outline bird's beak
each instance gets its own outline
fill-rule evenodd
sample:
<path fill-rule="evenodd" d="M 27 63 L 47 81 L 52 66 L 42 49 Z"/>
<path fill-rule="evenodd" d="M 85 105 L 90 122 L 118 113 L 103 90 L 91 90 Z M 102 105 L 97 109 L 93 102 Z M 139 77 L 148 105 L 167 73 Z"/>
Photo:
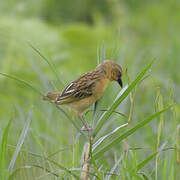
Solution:
<path fill-rule="evenodd" d="M 119 77 L 117 81 L 118 81 L 118 82 L 122 89 L 123 87 L 123 83 L 121 77 Z"/>

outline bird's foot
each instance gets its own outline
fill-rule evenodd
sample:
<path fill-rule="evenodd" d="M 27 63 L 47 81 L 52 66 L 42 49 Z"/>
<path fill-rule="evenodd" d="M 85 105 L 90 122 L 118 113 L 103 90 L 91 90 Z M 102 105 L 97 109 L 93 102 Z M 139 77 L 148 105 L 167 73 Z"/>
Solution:
<path fill-rule="evenodd" d="M 84 131 L 93 131 L 93 128 L 87 127 L 82 127 L 81 130 Z"/>

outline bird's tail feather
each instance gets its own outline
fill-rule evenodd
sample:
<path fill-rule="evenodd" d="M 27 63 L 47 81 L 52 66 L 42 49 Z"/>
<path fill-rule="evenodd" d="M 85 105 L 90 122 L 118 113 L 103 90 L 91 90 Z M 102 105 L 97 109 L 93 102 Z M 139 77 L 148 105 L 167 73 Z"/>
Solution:
<path fill-rule="evenodd" d="M 55 101 L 58 96 L 60 96 L 61 93 L 59 92 L 48 92 L 43 98 L 43 100 L 50 100 Z"/>

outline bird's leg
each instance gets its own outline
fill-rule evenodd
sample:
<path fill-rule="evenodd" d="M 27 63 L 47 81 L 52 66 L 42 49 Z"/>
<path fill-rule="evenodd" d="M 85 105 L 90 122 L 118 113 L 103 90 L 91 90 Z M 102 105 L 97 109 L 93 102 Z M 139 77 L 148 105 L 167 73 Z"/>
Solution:
<path fill-rule="evenodd" d="M 89 128 L 83 119 L 81 114 L 78 114 L 78 117 L 84 126 L 86 128 L 82 128 L 83 131 L 92 131 L 93 129 L 94 128 Z"/>

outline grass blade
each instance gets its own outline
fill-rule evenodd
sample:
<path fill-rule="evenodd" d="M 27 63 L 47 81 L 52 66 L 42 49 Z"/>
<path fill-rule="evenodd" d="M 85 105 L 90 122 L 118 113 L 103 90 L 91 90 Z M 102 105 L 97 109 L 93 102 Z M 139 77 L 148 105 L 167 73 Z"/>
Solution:
<path fill-rule="evenodd" d="M 23 166 L 19 168 L 14 171 L 13 172 L 8 178 L 8 180 L 13 180 L 19 171 L 22 170 L 22 171 L 26 169 L 38 168 L 45 171 L 46 172 L 48 173 L 39 177 L 44 177 L 50 174 L 55 176 L 58 177 L 59 177 L 59 175 L 52 171 L 50 171 L 50 170 L 39 165 L 33 164 L 31 165 L 29 165 Z"/>
<path fill-rule="evenodd" d="M 51 171 L 46 168 L 43 167 L 39 165 L 33 164 L 31 165 L 29 165 L 23 166 L 14 170 L 8 178 L 8 180 L 13 180 L 17 173 L 21 171 L 21 170 L 35 168 L 39 168 L 49 173 L 45 175 L 42 176 L 50 175 L 49 174 L 56 176 L 58 179 L 59 175 L 55 173 L 57 170 L 55 171 Z M 58 166 L 61 170 L 66 172 L 67 173 L 71 175 L 76 179 L 80 179 L 79 178 L 76 174 L 71 171 L 73 170 L 68 170 L 68 169 L 60 165 L 61 166 Z"/>
<path fill-rule="evenodd" d="M 137 174 L 139 170 L 140 170 L 154 158 L 155 158 L 158 153 L 159 152 L 157 152 L 153 153 L 153 154 L 149 156 L 144 160 L 136 166 L 136 168 L 131 170 L 131 172 L 132 176 L 136 176 L 138 175 L 133 172 L 137 172 Z"/>
<path fill-rule="evenodd" d="M 122 155 L 117 161 L 116 163 L 115 161 L 115 163 L 111 169 L 110 173 L 107 175 L 106 174 L 105 180 L 110 180 L 111 177 L 115 171 L 119 164 L 122 160 L 122 156 L 123 157 Z M 113 178 L 113 177 L 112 176 L 112 178 Z"/>
<path fill-rule="evenodd" d="M 1 73 L 0 71 L 0 75 L 4 76 L 10 79 L 12 79 L 22 84 L 27 87 L 28 87 L 34 91 L 38 94 L 42 96 L 43 98 L 44 96 L 44 94 L 42 93 L 37 89 L 29 83 L 12 75 L 7 74 L 5 73 Z M 64 113 L 68 119 L 81 134 L 85 135 L 75 123 L 67 114 L 66 112 L 65 114 L 65 110 L 64 112 L 60 107 L 56 106 L 62 113 L 63 111 L 63 115 Z"/>
<path fill-rule="evenodd" d="M 46 61 L 46 62 L 49 66 L 53 73 L 54 73 L 57 80 L 64 88 L 64 84 L 63 83 L 58 76 L 58 74 L 55 68 L 51 62 L 50 64 L 50 61 L 36 48 L 32 45 L 33 44 L 28 43 L 31 48 L 38 54 L 39 54 L 41 58 L 45 61 Z"/>
<path fill-rule="evenodd" d="M 167 107 L 160 111 L 155 113 L 147 118 L 143 121 L 142 121 L 136 125 L 136 126 L 129 130 L 125 132 L 125 133 L 118 137 L 108 144 L 103 148 L 96 153 L 94 155 L 95 159 L 96 159 L 103 155 L 103 154 L 114 146 L 116 145 L 123 140 L 132 134 L 136 131 L 141 128 L 147 124 L 152 120 L 157 117 L 161 114 L 170 109 L 173 105 L 171 105 Z"/>
<path fill-rule="evenodd" d="M 82 134 L 86 139 L 87 137 L 84 133 L 79 127 L 71 118 L 68 114 L 69 113 L 66 113 L 63 109 L 56 105 L 56 108 L 66 116 L 69 121 L 70 121 L 80 134 Z M 51 102 L 50 101 L 50 103 L 51 103 Z"/>
<path fill-rule="evenodd" d="M 97 46 L 97 65 L 101 64 L 100 63 L 99 52 L 99 48 Z"/>
<path fill-rule="evenodd" d="M 157 152 L 154 153 L 146 158 L 145 160 L 138 164 L 136 168 L 137 170 L 138 171 L 142 169 L 148 162 L 149 164 L 149 160 L 150 161 L 159 153 Z"/>
<path fill-rule="evenodd" d="M 103 63 L 105 56 L 105 47 L 104 43 L 103 43 L 101 51 L 101 63 Z"/>
<path fill-rule="evenodd" d="M 0 179 L 6 179 L 6 173 L 7 175 L 6 169 L 7 171 L 6 166 L 6 159 L 7 159 L 6 155 L 7 145 L 7 141 L 9 130 L 12 120 L 12 118 L 11 118 L 8 123 L 3 133 L 1 142 L 0 151 Z"/>
<path fill-rule="evenodd" d="M 161 138 L 163 129 L 164 122 L 164 118 L 163 114 L 161 115 L 160 115 L 159 119 L 160 119 L 158 128 L 157 137 L 156 151 L 158 152 L 159 151 L 159 147 L 161 142 Z M 157 102 L 156 104 L 158 111 L 163 109 L 163 98 L 160 91 L 160 88 L 158 88 L 157 96 L 156 100 Z M 156 157 L 155 170 L 155 179 L 157 180 L 158 178 L 157 179 L 158 175 L 158 169 L 159 159 L 159 155 L 158 153 Z"/>
<path fill-rule="evenodd" d="M 113 112 L 118 106 L 129 94 L 136 85 L 139 81 L 140 82 L 144 75 L 151 67 L 155 60 L 154 58 L 144 69 L 137 77 L 129 86 L 119 98 L 117 99 L 116 100 L 113 104 L 109 109 L 108 111 L 103 114 L 100 118 L 99 122 L 96 127 L 94 131 L 94 138 L 97 134 L 101 129 L 106 122 Z"/>
<path fill-rule="evenodd" d="M 100 118 L 99 122 L 96 127 L 94 131 L 94 138 L 109 118 L 113 112 L 118 106 L 129 94 L 132 90 L 137 84 L 137 83 L 141 81 L 141 80 L 145 74 L 151 67 L 155 60 L 154 58 L 141 72 L 137 77 L 129 86 L 119 98 L 117 99 L 116 100 L 109 109 L 108 111 L 103 114 Z"/>
<path fill-rule="evenodd" d="M 4 73 L 1 73 L 0 71 L 0 75 L 4 76 L 8 78 L 16 81 L 22 84 L 27 87 L 28 87 L 34 91 L 38 94 L 42 96 L 44 96 L 43 93 L 42 93 L 37 89 L 29 83 L 24 80 L 20 79 L 15 76 Z"/>
<path fill-rule="evenodd" d="M 125 124 L 124 124 L 120 126 L 119 126 L 109 133 L 104 136 L 100 138 L 93 144 L 92 151 L 94 151 L 103 141 L 109 137 L 114 134 L 122 128 L 127 126 L 129 124 L 127 123 Z"/>
<path fill-rule="evenodd" d="M 28 154 L 38 158 L 44 159 L 55 165 L 55 166 L 64 171 L 73 176 L 77 179 L 79 179 L 77 175 L 74 173 L 72 172 L 74 171 L 65 167 L 53 160 L 44 156 L 45 155 L 36 154 L 32 152 L 26 151 L 22 149 L 19 151 L 22 152 L 28 153 Z M 14 180 L 14 177 L 18 171 L 22 169 L 21 167 L 16 169 L 10 174 L 10 175 L 8 179 L 9 180 Z M 31 166 L 25 166 L 27 168 Z M 10 147 L 14 148 L 13 146 Z"/>
<path fill-rule="evenodd" d="M 101 99 L 97 100 L 94 104 L 94 108 L 92 122 L 92 127 L 94 127 L 95 123 L 95 119 L 96 119 L 98 115 L 97 114 L 97 110 L 99 110 L 100 104 Z M 105 53 L 105 46 L 103 42 L 101 53 L 101 65 L 104 61 Z M 99 52 L 98 55 L 98 61 L 97 65 L 99 65 Z"/>
<path fill-rule="evenodd" d="M 100 101 L 102 100 L 97 100 L 94 104 L 93 114 L 92 121 L 92 125 L 93 129 L 95 125 L 95 120 L 97 119 L 99 107 L 100 105 Z"/>
<path fill-rule="evenodd" d="M 27 120 L 24 126 L 21 134 L 19 139 L 14 153 L 9 165 L 8 169 L 11 173 L 13 169 L 13 168 L 19 152 L 20 151 L 23 144 L 26 136 L 29 129 L 30 124 L 32 117 L 32 111 L 33 109 L 31 108 L 30 112 L 29 112 Z"/>

